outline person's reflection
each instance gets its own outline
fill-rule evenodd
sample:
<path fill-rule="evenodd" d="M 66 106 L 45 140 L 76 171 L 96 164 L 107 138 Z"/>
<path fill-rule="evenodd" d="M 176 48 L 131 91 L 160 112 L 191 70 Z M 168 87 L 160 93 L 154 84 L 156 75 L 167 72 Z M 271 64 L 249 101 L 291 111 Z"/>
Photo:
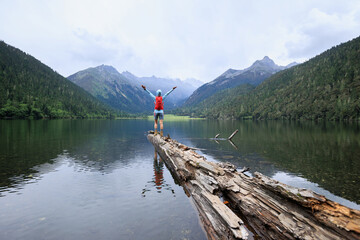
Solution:
<path fill-rule="evenodd" d="M 152 181 L 147 182 L 146 186 L 145 187 L 142 191 L 142 196 L 144 197 L 146 196 L 146 192 L 149 192 L 154 187 L 156 188 L 158 193 L 162 193 L 162 190 L 170 190 L 175 198 L 175 193 L 170 184 L 166 184 L 164 180 L 163 174 L 164 170 L 164 163 L 160 156 L 159 157 L 155 149 L 153 163 L 153 167 L 154 173 Z"/>
<path fill-rule="evenodd" d="M 159 190 L 161 190 L 163 182 L 163 174 L 164 164 L 160 156 L 158 160 L 158 155 L 156 151 L 155 150 L 153 166 L 154 170 L 155 183 L 156 187 L 158 190 L 158 192 L 162 192 Z"/>

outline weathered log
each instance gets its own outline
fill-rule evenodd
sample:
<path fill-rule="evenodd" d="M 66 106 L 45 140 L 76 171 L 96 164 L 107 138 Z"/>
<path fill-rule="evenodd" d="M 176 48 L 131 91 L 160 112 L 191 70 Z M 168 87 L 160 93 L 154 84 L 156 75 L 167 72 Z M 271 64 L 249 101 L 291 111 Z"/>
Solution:
<path fill-rule="evenodd" d="M 258 173 L 253 177 L 237 172 L 235 166 L 229 163 L 219 163 L 209 162 L 202 156 L 193 151 L 188 147 L 170 138 L 163 138 L 158 135 L 148 134 L 148 138 L 164 161 L 173 175 L 183 186 L 186 191 L 192 196 L 209 239 L 248 239 L 249 233 L 245 226 L 244 221 L 263 239 L 360 239 L 360 211 L 348 208 L 332 201 L 310 190 L 296 188 L 281 183 Z M 230 203 L 226 204 L 218 196 L 222 197 Z"/>
<path fill-rule="evenodd" d="M 216 134 L 214 138 L 218 138 L 220 134 L 219 132 L 218 134 Z"/>

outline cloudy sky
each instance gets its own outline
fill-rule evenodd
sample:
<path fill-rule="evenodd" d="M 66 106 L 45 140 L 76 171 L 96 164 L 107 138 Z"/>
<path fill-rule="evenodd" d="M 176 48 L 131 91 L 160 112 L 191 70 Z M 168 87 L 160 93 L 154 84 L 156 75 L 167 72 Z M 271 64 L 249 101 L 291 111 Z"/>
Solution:
<path fill-rule="evenodd" d="M 334 46 L 360 36 L 360 0 L 336 0 L 271 0 L 256 1 L 240 0 L 229 1 L 207 0 L 158 0 L 130 1 L 50 0 L 0 0 L 0 39 L 32 55 L 64 76 L 67 76 L 83 69 L 103 64 L 112 65 L 121 72 L 127 70 L 138 76 L 148 76 L 155 75 L 160 77 L 185 78 L 193 77 L 205 82 L 212 80 L 229 68 L 242 69 L 249 66 L 257 59 L 261 59 L 266 55 L 273 59 L 277 64 L 284 65 L 294 61 L 302 62 Z"/>

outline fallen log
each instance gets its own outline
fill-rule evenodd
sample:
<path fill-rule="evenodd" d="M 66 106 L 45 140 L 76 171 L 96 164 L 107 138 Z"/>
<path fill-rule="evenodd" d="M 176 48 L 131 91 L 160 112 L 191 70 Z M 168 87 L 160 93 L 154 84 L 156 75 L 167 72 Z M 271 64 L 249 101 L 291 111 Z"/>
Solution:
<path fill-rule="evenodd" d="M 235 166 L 229 163 L 219 163 L 209 162 L 203 157 L 184 145 L 168 137 L 163 137 L 149 133 L 148 140 L 154 145 L 155 149 L 164 161 L 172 174 L 192 198 L 199 212 L 200 218 L 207 232 L 209 239 L 248 239 L 251 234 L 249 228 L 253 229 L 253 234 L 257 235 L 264 239 L 360 239 L 360 211 L 348 208 L 330 200 L 310 190 L 296 188 L 278 182 L 259 173 L 255 173 L 254 177 L 250 177 L 241 172 L 237 172 Z M 247 228 L 244 222 L 248 224 Z"/>

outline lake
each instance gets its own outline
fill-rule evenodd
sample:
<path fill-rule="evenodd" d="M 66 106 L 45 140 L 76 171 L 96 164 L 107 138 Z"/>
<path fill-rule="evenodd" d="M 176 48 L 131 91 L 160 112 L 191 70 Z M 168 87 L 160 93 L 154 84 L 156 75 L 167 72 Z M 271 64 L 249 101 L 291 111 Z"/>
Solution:
<path fill-rule="evenodd" d="M 146 132 L 153 128 L 153 121 L 143 120 L 0 120 L 0 239 L 206 239 L 193 203 L 185 194 L 183 188 L 176 183 L 162 161 L 154 158 L 154 147 L 147 141 Z M 173 120 L 169 121 L 165 120 L 165 133 L 182 143 L 194 147 L 210 161 L 229 161 L 239 168 L 250 167 L 250 175 L 257 171 L 289 185 L 311 189 L 335 201 L 352 208 L 360 209 L 360 129 L 358 124 L 270 121 L 259 121 Z M 211 140 L 217 133 L 221 133 L 220 137 L 227 137 L 236 129 L 240 129 L 232 142 Z"/>

